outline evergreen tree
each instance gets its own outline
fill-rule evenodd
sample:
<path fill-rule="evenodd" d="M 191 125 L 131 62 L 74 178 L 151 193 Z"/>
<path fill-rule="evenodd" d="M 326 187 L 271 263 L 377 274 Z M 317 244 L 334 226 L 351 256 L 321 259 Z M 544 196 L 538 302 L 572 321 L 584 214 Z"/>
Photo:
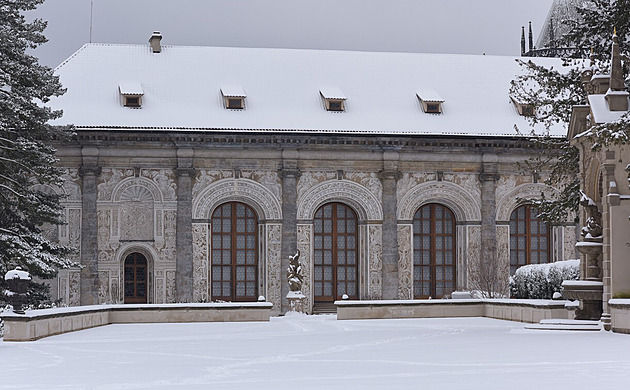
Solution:
<path fill-rule="evenodd" d="M 540 124 L 548 128 L 557 123 L 568 125 L 573 105 L 587 104 L 587 94 L 582 83 L 581 75 L 586 68 L 592 66 L 605 75 L 609 71 L 613 29 L 616 29 L 621 52 L 625 56 L 624 75 L 626 87 L 630 86 L 629 82 L 626 78 L 628 74 L 630 39 L 630 0 L 592 0 L 578 7 L 579 20 L 561 22 L 570 24 L 570 32 L 560 39 L 563 46 L 576 48 L 573 58 L 563 59 L 563 69 L 546 68 L 531 61 L 517 60 L 527 71 L 511 82 L 510 94 L 518 100 L 535 107 L 535 115 L 529 118 L 532 125 Z M 541 218 L 549 223 L 566 221 L 567 213 L 578 211 L 579 191 L 579 151 L 570 145 L 568 139 L 559 139 L 546 136 L 533 136 L 532 141 L 545 152 L 526 163 L 528 169 L 536 173 L 551 168 L 551 174 L 544 182 L 559 190 L 560 194 L 552 199 L 546 198 L 542 193 L 540 199 L 527 199 L 539 208 Z M 599 146 L 611 143 L 627 143 L 630 126 L 630 117 L 627 115 L 616 122 L 603 124 L 592 127 L 590 135 Z M 590 61 L 582 58 L 591 51 Z"/>
<path fill-rule="evenodd" d="M 27 54 L 27 49 L 33 49 L 47 41 L 42 33 L 47 23 L 41 20 L 27 21 L 22 12 L 34 9 L 45 0 L 0 0 L 0 288 L 4 291 L 4 275 L 7 270 L 19 266 L 40 278 L 50 278 L 56 274 L 57 269 L 77 265 L 68 259 L 71 248 L 59 245 L 43 235 L 42 228 L 45 224 L 59 225 L 64 223 L 59 196 L 49 189 L 62 185 L 62 171 L 55 167 L 54 149 L 47 143 L 53 140 L 67 139 L 71 135 L 70 128 L 50 126 L 48 121 L 61 117 L 61 111 L 53 111 L 44 105 L 51 97 L 61 95 L 64 91 L 58 79 L 50 68 L 40 65 L 37 58 Z M 42 286 L 34 286 L 31 295 L 41 297 Z"/>

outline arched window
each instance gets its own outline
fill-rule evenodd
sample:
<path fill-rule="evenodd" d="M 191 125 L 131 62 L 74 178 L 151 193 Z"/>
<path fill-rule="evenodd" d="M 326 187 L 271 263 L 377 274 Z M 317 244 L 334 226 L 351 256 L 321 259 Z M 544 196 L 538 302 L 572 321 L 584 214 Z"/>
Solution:
<path fill-rule="evenodd" d="M 415 213 L 413 222 L 414 230 L 413 240 L 414 278 L 414 298 L 426 299 L 430 297 L 437 298 L 450 294 L 455 288 L 456 263 L 455 246 L 455 218 L 450 209 L 438 204 L 428 204 L 423 206 Z"/>
<path fill-rule="evenodd" d="M 511 214 L 510 219 L 510 274 L 513 275 L 518 267 L 525 265 L 532 264 L 548 263 L 550 256 L 550 230 L 547 224 L 537 217 L 538 211 L 537 209 L 528 205 L 523 205 L 514 210 Z"/>
<path fill-rule="evenodd" d="M 343 294 L 347 294 L 350 299 L 358 299 L 358 223 L 356 213 L 349 207 L 340 203 L 329 203 L 319 208 L 315 214 L 314 223 L 314 255 L 313 266 L 314 274 L 313 278 L 314 298 L 315 303 L 322 302 L 332 302 L 341 298 Z"/>
<path fill-rule="evenodd" d="M 145 256 L 140 253 L 135 252 L 130 254 L 125 258 L 124 265 L 124 303 L 147 303 L 147 260 Z"/>
<path fill-rule="evenodd" d="M 243 203 L 231 202 L 219 206 L 213 213 L 211 222 L 212 226 L 212 245 L 211 292 L 212 300 L 237 301 L 255 301 L 257 297 L 258 269 L 258 241 L 257 237 L 258 221 L 256 214 L 253 209 Z"/>

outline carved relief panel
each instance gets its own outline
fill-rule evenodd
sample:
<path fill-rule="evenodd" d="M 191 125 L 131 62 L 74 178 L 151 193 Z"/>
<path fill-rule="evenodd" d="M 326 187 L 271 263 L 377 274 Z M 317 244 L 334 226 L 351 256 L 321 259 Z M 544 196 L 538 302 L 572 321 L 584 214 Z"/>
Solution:
<path fill-rule="evenodd" d="M 370 225 L 367 226 L 367 257 L 364 258 L 368 260 L 368 298 L 374 300 L 382 298 L 382 225 Z"/>
<path fill-rule="evenodd" d="M 398 252 L 398 271 L 399 299 L 413 299 L 413 239 L 412 235 L 413 229 L 413 225 L 402 224 L 397 226 Z"/>
<path fill-rule="evenodd" d="M 209 225 L 206 223 L 194 223 L 192 228 L 193 244 L 193 302 L 209 302 L 208 289 L 209 266 L 208 264 L 209 258 L 209 247 L 208 243 L 209 237 Z"/>
<path fill-rule="evenodd" d="M 314 186 L 324 181 L 328 180 L 332 180 L 337 178 L 337 171 L 304 171 L 299 178 L 297 185 L 297 195 L 298 199 L 302 198 L 304 194 Z"/>
<path fill-rule="evenodd" d="M 456 184 L 465 189 L 471 195 L 476 198 L 481 199 L 481 184 L 477 174 L 463 173 L 446 173 L 446 171 L 443 175 L 443 180 L 449 182 Z"/>
<path fill-rule="evenodd" d="M 436 181 L 438 176 L 434 173 L 416 172 L 403 172 L 401 177 L 397 183 L 397 199 L 399 203 L 403 196 L 409 192 L 412 188 L 419 184 L 429 181 Z"/>
<path fill-rule="evenodd" d="M 208 186 L 216 181 L 227 178 L 234 178 L 234 170 L 212 170 L 198 169 L 197 174 L 192 191 L 193 198 L 197 198 L 202 191 Z"/>
<path fill-rule="evenodd" d="M 255 181 L 270 190 L 277 199 L 282 199 L 281 188 L 281 180 L 277 172 L 271 171 L 245 170 L 241 170 L 241 177 Z"/>
<path fill-rule="evenodd" d="M 267 284 L 266 288 L 267 292 L 267 301 L 273 303 L 275 309 L 281 308 L 282 299 L 281 294 L 281 287 L 284 280 L 284 271 L 281 264 L 281 232 L 282 224 L 268 224 L 266 227 L 266 250 L 267 262 L 266 266 Z"/>
<path fill-rule="evenodd" d="M 135 241 L 149 241 L 154 239 L 154 213 L 153 194 L 146 187 L 139 185 L 134 185 L 124 190 L 120 196 L 120 201 L 122 204 L 120 212 L 120 237 L 126 240 Z"/>
<path fill-rule="evenodd" d="M 510 257 L 509 238 L 509 225 L 497 225 L 496 228 L 496 259 L 498 263 L 497 265 L 501 271 L 502 275 L 504 275 L 505 280 L 508 280 L 509 276 Z"/>
<path fill-rule="evenodd" d="M 382 183 L 380 179 L 378 174 L 374 172 L 343 172 L 346 179 L 357 183 L 362 185 L 368 189 L 377 199 L 382 199 L 382 194 L 383 190 Z"/>
<path fill-rule="evenodd" d="M 313 273 L 313 250 L 312 246 L 313 236 L 313 224 L 297 224 L 297 245 L 300 252 L 300 260 L 302 264 L 304 281 L 302 287 L 302 292 L 306 297 L 304 306 L 305 305 L 306 312 L 311 314 L 313 301 L 311 277 Z"/>

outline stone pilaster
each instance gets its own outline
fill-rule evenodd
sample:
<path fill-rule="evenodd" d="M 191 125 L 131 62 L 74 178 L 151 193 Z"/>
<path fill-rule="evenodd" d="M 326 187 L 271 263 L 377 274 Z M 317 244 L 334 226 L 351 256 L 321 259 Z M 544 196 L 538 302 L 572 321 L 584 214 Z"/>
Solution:
<path fill-rule="evenodd" d="M 282 219 L 281 258 L 281 277 L 282 281 L 281 288 L 282 307 L 281 308 L 282 314 L 290 309 L 290 305 L 286 297 L 290 290 L 288 282 L 284 276 L 289 264 L 289 256 L 293 256 L 297 250 L 297 181 L 300 175 L 298 165 L 299 152 L 296 150 L 284 150 L 281 175 L 282 179 Z"/>
<path fill-rule="evenodd" d="M 193 149 L 178 149 L 177 154 L 178 158 L 177 179 L 177 205 L 176 228 L 176 281 L 175 285 L 176 293 L 175 298 L 177 302 L 192 302 L 193 292 L 193 248 L 192 225 L 192 178 L 194 177 L 193 160 Z"/>
<path fill-rule="evenodd" d="M 493 273 L 503 268 L 496 261 L 497 236 L 496 217 L 496 182 L 499 178 L 498 171 L 498 156 L 491 154 L 483 154 L 483 167 L 480 176 L 481 186 L 481 253 L 478 272 Z M 497 282 L 503 275 L 497 275 Z M 485 282 L 486 286 L 480 286 L 490 288 Z M 487 281 L 489 275 L 485 275 Z"/>
<path fill-rule="evenodd" d="M 85 147 L 82 150 L 82 155 L 83 163 L 79 171 L 82 181 L 82 206 L 81 229 L 81 247 L 80 260 L 83 267 L 80 272 L 80 305 L 95 305 L 99 303 L 98 249 L 97 202 L 97 178 L 100 174 L 101 170 L 98 166 L 98 149 Z"/>
<path fill-rule="evenodd" d="M 381 177 L 383 189 L 382 196 L 383 219 L 382 240 L 382 299 L 397 299 L 399 295 L 398 276 L 398 237 L 397 214 L 397 181 L 402 174 L 398 171 L 398 152 L 388 151 L 383 153 L 383 159 L 384 169 L 381 173 Z"/>

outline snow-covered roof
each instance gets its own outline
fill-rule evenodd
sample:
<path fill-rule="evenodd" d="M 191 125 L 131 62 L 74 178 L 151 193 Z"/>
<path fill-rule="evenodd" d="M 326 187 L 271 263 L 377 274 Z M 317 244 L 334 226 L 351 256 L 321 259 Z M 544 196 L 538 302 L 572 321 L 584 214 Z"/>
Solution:
<path fill-rule="evenodd" d="M 511 80 L 522 70 L 513 57 L 468 55 L 334 51 L 283 49 L 164 46 L 161 53 L 152 53 L 149 45 L 86 44 L 55 70 L 68 93 L 51 101 L 53 108 L 64 110 L 64 116 L 54 124 L 76 124 L 78 132 L 87 128 L 118 129 L 264 131 L 329 132 L 339 133 L 516 136 L 515 125 L 528 134 L 529 122 L 517 112 L 508 95 Z M 439 89 L 439 97 L 448 103 L 448 111 L 440 115 L 424 115 L 416 93 L 426 89 Z M 143 92 L 142 109 L 130 109 L 121 104 L 118 91 L 122 80 L 132 80 L 140 85 Z M 238 111 L 225 109 L 221 90 L 227 86 L 238 86 L 247 91 L 247 108 Z M 320 93 L 337 98 L 348 97 L 344 112 L 330 113 L 322 106 Z M 560 59 L 537 59 L 537 63 L 561 68 Z M 559 125 L 551 129 L 551 135 L 566 135 L 566 127 Z"/>
<path fill-rule="evenodd" d="M 605 123 L 614 122 L 618 120 L 624 115 L 628 113 L 628 111 L 610 111 L 608 104 L 606 100 L 606 95 L 602 94 L 597 94 L 593 95 L 589 95 L 588 99 L 592 114 L 594 123 L 600 124 L 601 123 Z M 621 94 L 627 94 L 627 92 L 621 92 Z"/>
<path fill-rule="evenodd" d="M 420 90 L 416 92 L 417 96 L 423 101 L 428 102 L 440 102 L 438 103 L 444 102 L 444 100 L 435 90 L 431 89 L 423 89 L 425 90 Z"/>
<path fill-rule="evenodd" d="M 241 97 L 243 98 L 247 97 L 242 87 L 238 86 L 222 86 L 220 89 L 224 97 Z"/>
<path fill-rule="evenodd" d="M 325 88 L 320 88 L 320 92 L 322 96 L 326 99 L 345 100 L 347 100 L 347 98 L 344 94 L 339 88 L 335 87 L 323 87 Z"/>
<path fill-rule="evenodd" d="M 142 96 L 144 93 L 140 83 L 134 82 L 121 82 L 118 86 L 121 95 L 122 94 L 123 95 Z"/>

